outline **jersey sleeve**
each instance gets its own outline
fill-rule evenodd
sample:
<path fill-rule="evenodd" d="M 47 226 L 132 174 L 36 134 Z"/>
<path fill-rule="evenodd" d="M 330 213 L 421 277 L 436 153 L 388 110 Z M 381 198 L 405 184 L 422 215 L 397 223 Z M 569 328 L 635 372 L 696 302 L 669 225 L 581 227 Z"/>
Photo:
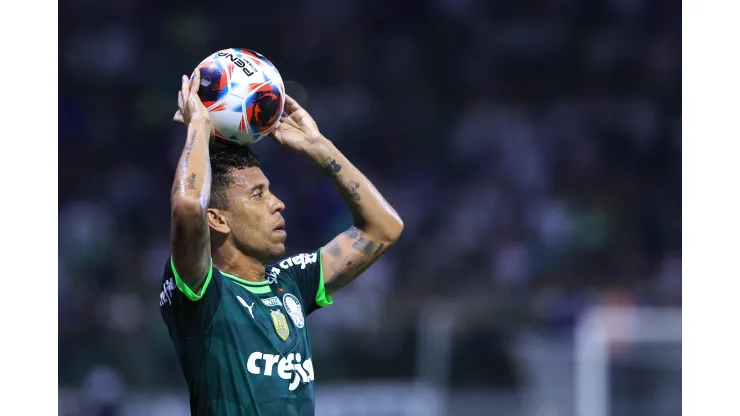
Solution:
<path fill-rule="evenodd" d="M 222 292 L 222 277 L 219 271 L 214 268 L 212 263 L 203 285 L 197 293 L 189 287 L 181 278 L 171 258 L 169 258 L 165 265 L 160 296 L 160 306 L 163 317 L 170 328 L 174 327 L 193 336 L 193 331 L 206 328 L 210 323 L 220 303 Z"/>
<path fill-rule="evenodd" d="M 285 258 L 267 270 L 268 274 L 270 273 L 281 275 L 281 273 L 287 274 L 296 284 L 300 292 L 302 304 L 306 306 L 306 316 L 318 309 L 329 305 L 333 302 L 332 297 L 325 291 L 322 266 L 321 249 L 308 253 L 304 253 Z"/>

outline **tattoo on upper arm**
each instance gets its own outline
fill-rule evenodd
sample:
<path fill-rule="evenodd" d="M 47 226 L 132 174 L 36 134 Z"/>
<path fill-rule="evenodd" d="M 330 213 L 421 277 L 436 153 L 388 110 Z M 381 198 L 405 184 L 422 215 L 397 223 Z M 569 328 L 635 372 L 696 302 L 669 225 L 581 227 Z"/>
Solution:
<path fill-rule="evenodd" d="M 210 237 L 208 224 L 206 219 L 201 209 L 200 214 L 195 217 L 199 218 L 197 231 L 199 236 L 204 240 L 208 241 Z"/>
<path fill-rule="evenodd" d="M 384 243 L 380 243 L 377 248 L 373 254 L 374 255 L 379 255 L 383 250 L 385 246 L 385 244 Z"/>
<path fill-rule="evenodd" d="M 350 238 L 356 238 L 362 234 L 362 233 L 358 228 L 353 226 L 344 232 L 344 234 Z"/>
<path fill-rule="evenodd" d="M 192 220 L 195 224 L 194 235 L 195 240 L 192 241 L 201 246 L 207 246 L 210 238 L 209 229 L 207 221 L 204 215 L 204 210 L 200 209 L 197 213 L 194 214 Z"/>
<path fill-rule="evenodd" d="M 339 244 L 334 240 L 333 240 L 325 246 L 324 249 L 325 252 L 333 256 L 340 256 L 341 254 L 341 248 Z"/>
<path fill-rule="evenodd" d="M 372 255 L 375 251 L 377 244 L 376 243 L 361 236 L 352 244 L 353 248 L 367 256 Z"/>
<path fill-rule="evenodd" d="M 361 262 L 356 265 L 357 272 L 360 273 L 361 273 L 365 271 L 369 266 L 369 265 L 364 262 Z"/>
<path fill-rule="evenodd" d="M 378 243 L 367 238 L 366 237 L 363 231 L 353 226 L 344 232 L 344 235 L 354 240 L 352 244 L 353 248 L 367 257 L 375 256 L 381 253 L 385 245 L 384 243 Z"/>
<path fill-rule="evenodd" d="M 376 256 L 380 255 L 385 247 L 384 243 L 379 244 L 371 240 L 369 240 L 361 236 L 357 238 L 353 244 L 353 248 L 362 253 L 366 256 Z"/>

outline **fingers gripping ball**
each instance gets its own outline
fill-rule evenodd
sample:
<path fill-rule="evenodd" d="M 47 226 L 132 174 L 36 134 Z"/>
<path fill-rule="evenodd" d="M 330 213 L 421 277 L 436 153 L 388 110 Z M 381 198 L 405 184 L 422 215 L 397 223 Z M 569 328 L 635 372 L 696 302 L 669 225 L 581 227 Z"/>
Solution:
<path fill-rule="evenodd" d="M 250 145 L 262 139 L 273 130 L 279 121 L 285 107 L 285 90 L 283 81 L 276 67 L 261 54 L 247 49 L 233 48 L 219 51 L 206 58 L 198 66 L 202 75 L 198 95 L 208 111 L 214 128 L 215 139 L 223 144 Z"/>

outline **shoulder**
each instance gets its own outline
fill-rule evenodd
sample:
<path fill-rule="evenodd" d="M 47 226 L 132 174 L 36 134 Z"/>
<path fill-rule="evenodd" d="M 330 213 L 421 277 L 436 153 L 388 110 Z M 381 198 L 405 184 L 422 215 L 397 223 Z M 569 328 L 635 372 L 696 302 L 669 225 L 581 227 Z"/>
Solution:
<path fill-rule="evenodd" d="M 285 306 L 293 311 L 308 309 L 304 312 L 306 316 L 317 309 L 332 303 L 331 297 L 325 292 L 321 261 L 321 248 L 313 251 L 288 256 L 266 267 L 266 277 L 270 284 L 276 283 L 285 287 L 286 293 L 282 300 Z"/>
<path fill-rule="evenodd" d="M 211 265 L 207 275 L 201 287 L 195 288 L 190 288 L 179 276 L 170 256 L 165 265 L 162 280 L 162 290 L 160 294 L 160 307 L 165 303 L 172 304 L 172 300 L 179 297 L 183 297 L 192 302 L 199 302 L 203 297 L 212 298 L 220 293 L 222 276 L 220 271 Z"/>

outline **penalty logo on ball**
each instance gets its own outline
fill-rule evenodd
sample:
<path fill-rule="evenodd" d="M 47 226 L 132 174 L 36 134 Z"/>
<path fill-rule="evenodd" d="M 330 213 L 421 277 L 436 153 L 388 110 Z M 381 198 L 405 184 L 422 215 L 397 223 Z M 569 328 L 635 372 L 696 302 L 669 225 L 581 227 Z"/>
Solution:
<path fill-rule="evenodd" d="M 271 86 L 266 90 L 261 90 L 256 92 L 251 104 L 247 110 L 249 119 L 249 123 L 255 127 L 257 131 L 263 132 L 272 128 L 280 113 L 281 99 L 279 92 Z"/>

